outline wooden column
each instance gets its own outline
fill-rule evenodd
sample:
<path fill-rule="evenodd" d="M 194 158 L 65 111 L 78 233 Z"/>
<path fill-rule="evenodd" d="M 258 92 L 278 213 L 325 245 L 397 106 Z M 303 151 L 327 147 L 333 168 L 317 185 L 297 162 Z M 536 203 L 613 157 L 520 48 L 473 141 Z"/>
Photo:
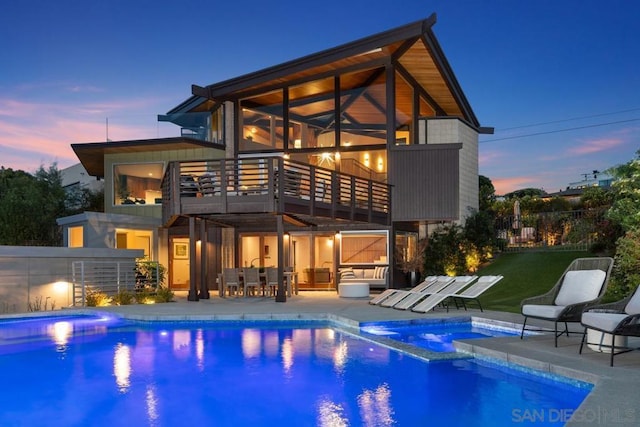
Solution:
<path fill-rule="evenodd" d="M 196 258 L 196 230 L 195 217 L 189 217 L 189 263 L 189 275 L 190 279 L 188 297 L 188 301 L 198 301 L 197 283 Z"/>
<path fill-rule="evenodd" d="M 207 273 L 208 269 L 208 243 L 206 225 L 206 219 L 200 219 L 199 222 L 200 257 L 200 286 L 199 299 L 209 299 L 210 297 L 208 286 L 208 280 L 209 278 Z"/>
<path fill-rule="evenodd" d="M 277 233 L 278 255 L 278 284 L 276 296 L 276 302 L 286 302 L 287 298 L 286 294 L 286 290 L 284 282 L 284 276 L 283 272 L 284 266 L 284 228 L 283 215 L 279 213 L 276 217 L 277 225 Z"/>

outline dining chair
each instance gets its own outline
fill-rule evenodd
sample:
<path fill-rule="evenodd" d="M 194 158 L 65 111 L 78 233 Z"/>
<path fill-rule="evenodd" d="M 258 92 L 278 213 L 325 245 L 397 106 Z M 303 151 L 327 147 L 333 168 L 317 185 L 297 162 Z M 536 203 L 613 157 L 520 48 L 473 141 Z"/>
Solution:
<path fill-rule="evenodd" d="M 270 296 L 276 296 L 276 290 L 278 286 L 278 269 L 275 267 L 266 267 L 266 276 L 265 287 L 268 291 Z"/>
<path fill-rule="evenodd" d="M 223 268 L 222 283 L 223 288 L 222 295 L 224 296 L 227 290 L 230 297 L 233 293 L 237 296 L 239 295 L 240 287 L 240 282 L 239 273 L 238 269 L 234 268 Z"/>
<path fill-rule="evenodd" d="M 259 290 L 261 286 L 261 282 L 258 268 L 244 268 L 243 270 L 244 288 L 243 286 L 245 298 L 250 295 L 257 295 Z"/>

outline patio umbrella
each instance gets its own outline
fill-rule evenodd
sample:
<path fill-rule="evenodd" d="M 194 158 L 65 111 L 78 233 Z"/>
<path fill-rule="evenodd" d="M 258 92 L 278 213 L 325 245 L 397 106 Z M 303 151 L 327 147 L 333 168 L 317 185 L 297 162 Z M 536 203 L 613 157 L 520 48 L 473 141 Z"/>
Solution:
<path fill-rule="evenodd" d="M 514 217 L 512 227 L 513 229 L 517 229 L 521 228 L 521 223 L 520 225 L 521 219 L 521 215 L 519 199 L 514 202 Z"/>

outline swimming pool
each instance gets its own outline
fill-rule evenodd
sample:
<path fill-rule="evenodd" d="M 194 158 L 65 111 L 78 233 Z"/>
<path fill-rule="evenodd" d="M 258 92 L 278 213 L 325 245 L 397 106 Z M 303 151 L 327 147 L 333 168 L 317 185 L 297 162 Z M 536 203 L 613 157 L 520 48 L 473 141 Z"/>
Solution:
<path fill-rule="evenodd" d="M 513 328 L 491 324 L 484 324 L 467 320 L 458 320 L 454 319 L 446 321 L 407 322 L 380 322 L 362 325 L 361 329 L 364 334 L 375 337 L 383 337 L 409 344 L 434 352 L 456 352 L 453 340 L 470 339 L 476 339 L 492 337 L 519 336 L 521 332 Z"/>
<path fill-rule="evenodd" d="M 76 426 L 143 426 L 203 425 L 388 426 L 444 425 L 485 426 L 510 425 L 525 413 L 576 409 L 591 389 L 590 385 L 571 381 L 561 381 L 485 361 L 463 358 L 428 363 L 411 355 L 381 346 L 327 323 L 307 322 L 283 323 L 252 322 L 234 323 L 194 322 L 134 322 L 105 317 L 44 317 L 39 319 L 0 321 L 0 358 L 2 362 L 4 387 L 0 388 L 0 426 Z M 535 425 L 555 425 L 551 420 L 543 420 Z"/>

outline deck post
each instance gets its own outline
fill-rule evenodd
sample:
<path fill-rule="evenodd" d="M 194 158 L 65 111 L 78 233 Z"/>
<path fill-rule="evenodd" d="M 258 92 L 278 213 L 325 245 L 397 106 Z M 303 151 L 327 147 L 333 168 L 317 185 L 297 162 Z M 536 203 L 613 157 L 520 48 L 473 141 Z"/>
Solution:
<path fill-rule="evenodd" d="M 286 295 L 286 291 L 284 283 L 284 276 L 283 272 L 284 268 L 284 228 L 283 215 L 279 213 L 276 217 L 277 229 L 278 261 L 278 284 L 275 301 L 278 302 L 286 302 L 287 298 Z"/>
<path fill-rule="evenodd" d="M 206 219 L 199 219 L 199 229 L 200 251 L 200 291 L 198 295 L 200 299 L 210 299 L 210 294 L 208 288 L 208 275 L 207 277 L 208 261 L 207 263 L 208 258 L 207 249 L 208 245 L 206 225 Z"/>
<path fill-rule="evenodd" d="M 189 243 L 190 247 L 189 252 L 190 261 L 189 270 L 190 283 L 189 284 L 188 301 L 198 301 L 199 299 L 197 290 L 197 286 L 196 265 L 195 261 L 196 257 L 196 232 L 195 217 L 191 216 L 189 218 Z"/>

